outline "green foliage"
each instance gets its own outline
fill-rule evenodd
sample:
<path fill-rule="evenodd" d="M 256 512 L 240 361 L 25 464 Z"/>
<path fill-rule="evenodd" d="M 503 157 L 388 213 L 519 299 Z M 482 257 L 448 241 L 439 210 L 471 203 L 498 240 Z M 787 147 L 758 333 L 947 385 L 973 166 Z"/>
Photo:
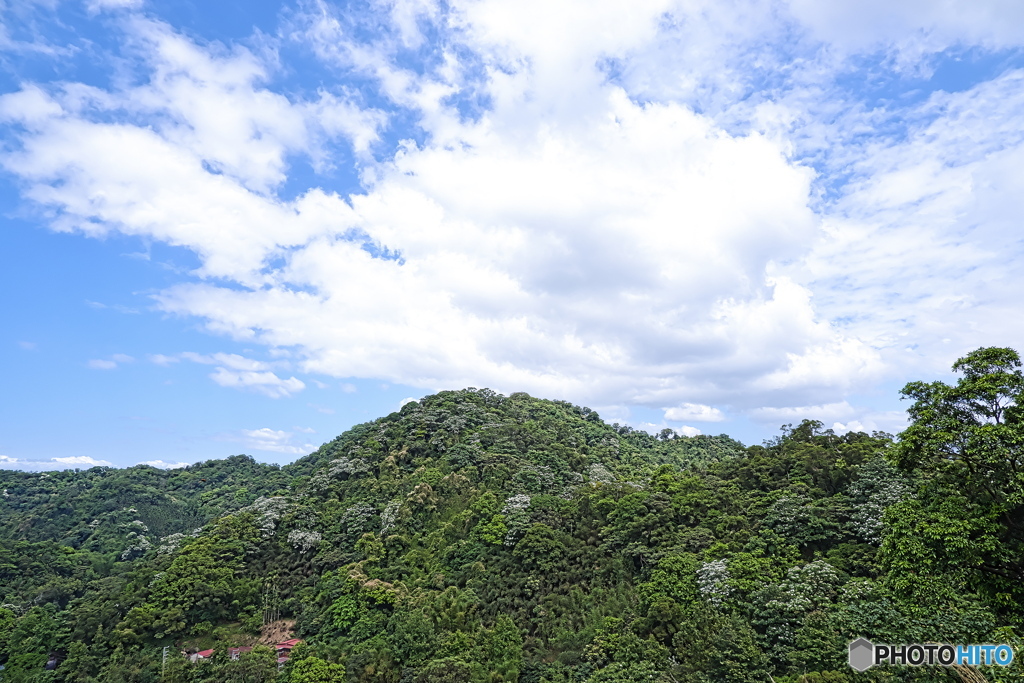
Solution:
<path fill-rule="evenodd" d="M 861 636 L 880 642 L 982 642 L 1013 637 L 1019 621 L 1020 519 L 1018 370 L 1007 350 L 981 350 L 956 366 L 966 374 L 963 386 L 910 385 L 912 426 L 895 447 L 886 433 L 837 435 L 814 420 L 784 427 L 779 437 L 750 449 L 725 436 L 680 437 L 670 430 L 654 435 L 602 422 L 596 412 L 567 403 L 473 389 L 427 396 L 386 417 L 355 427 L 294 464 L 276 469 L 239 456 L 170 472 L 144 468 L 39 474 L 1 473 L 11 494 L 0 502 L 0 593 L 0 657 L 6 681 L 318 682 L 322 681 L 532 683 L 823 681 L 866 680 L 845 668 L 846 642 Z M 226 651 L 278 618 L 293 619 L 304 641 L 279 673 L 274 651 L 260 646 L 232 661 Z M 198 644 L 216 650 L 212 658 L 192 664 L 179 653 Z M 63 661 L 55 673 L 41 670 L 51 654 Z"/>
<path fill-rule="evenodd" d="M 958 360 L 952 368 L 963 376 L 955 384 L 914 382 L 903 387 L 902 396 L 914 400 L 909 410 L 910 421 L 892 454 L 897 465 L 918 478 L 917 499 L 892 510 L 890 521 L 903 531 L 887 539 L 886 554 L 894 570 L 919 561 L 929 578 L 949 572 L 963 579 L 971 588 L 983 593 L 1007 617 L 1021 624 L 1019 606 L 1024 598 L 1024 381 L 1019 354 L 1008 348 L 981 348 Z M 913 582 L 902 581 L 893 586 L 909 596 L 922 589 Z"/>

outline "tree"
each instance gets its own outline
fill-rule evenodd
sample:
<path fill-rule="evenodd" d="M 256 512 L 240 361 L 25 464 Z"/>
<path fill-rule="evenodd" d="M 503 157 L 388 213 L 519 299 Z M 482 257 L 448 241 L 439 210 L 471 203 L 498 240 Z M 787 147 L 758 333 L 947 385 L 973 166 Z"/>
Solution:
<path fill-rule="evenodd" d="M 954 363 L 953 370 L 963 375 L 953 387 L 942 382 L 911 382 L 902 389 L 902 396 L 915 401 L 909 410 L 910 423 L 894 449 L 893 458 L 898 467 L 921 477 L 917 493 L 920 509 L 915 512 L 923 518 L 913 527 L 919 538 L 890 536 L 886 556 L 900 555 L 899 546 L 907 542 L 927 545 L 927 551 L 941 566 L 966 572 L 974 588 L 987 595 L 996 604 L 1010 613 L 1024 597 L 1024 390 L 1021 357 L 1013 349 L 992 347 L 975 350 Z M 892 509 L 896 517 L 918 505 L 909 501 Z"/>
<path fill-rule="evenodd" d="M 347 680 L 344 666 L 340 664 L 330 663 L 314 656 L 310 656 L 302 659 L 292 667 L 289 679 L 290 683 L 342 683 Z"/>

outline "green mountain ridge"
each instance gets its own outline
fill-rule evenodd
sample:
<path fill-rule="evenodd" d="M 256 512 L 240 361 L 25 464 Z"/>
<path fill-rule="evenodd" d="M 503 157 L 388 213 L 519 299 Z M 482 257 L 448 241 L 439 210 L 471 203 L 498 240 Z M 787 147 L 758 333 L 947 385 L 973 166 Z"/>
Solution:
<path fill-rule="evenodd" d="M 953 472 L 930 448 L 928 425 L 947 398 L 935 382 L 932 394 L 917 393 L 915 428 L 897 442 L 889 434 L 835 434 L 808 420 L 763 445 L 747 447 L 726 436 L 653 435 L 603 422 L 595 412 L 568 403 L 474 389 L 438 393 L 345 433 L 292 464 L 277 468 L 241 455 L 166 472 L 146 466 L 39 474 L 0 471 L 0 655 L 4 681 L 368 681 L 421 682 L 799 681 L 958 680 L 956 672 L 935 667 L 881 667 L 858 674 L 846 666 L 846 643 L 861 635 L 877 642 L 1014 642 L 1021 627 L 1018 512 L 1024 512 L 1019 479 Z M 268 622 L 288 623 L 304 641 L 280 670 L 270 651 L 259 648 L 231 662 L 227 646 L 253 643 Z M 1011 409 L 1009 419 L 982 434 L 989 449 L 1002 437 L 1003 459 L 1015 463 L 1019 422 Z M 1004 358 L 983 368 L 985 377 L 1019 375 L 1019 366 Z M 213 647 L 214 659 L 193 664 L 177 653 L 186 647 Z M 989 680 L 1019 680 L 1016 666 L 983 668 Z M 965 447 L 958 457 L 968 463 L 976 451 Z M 958 424 L 973 429 L 962 410 Z"/>

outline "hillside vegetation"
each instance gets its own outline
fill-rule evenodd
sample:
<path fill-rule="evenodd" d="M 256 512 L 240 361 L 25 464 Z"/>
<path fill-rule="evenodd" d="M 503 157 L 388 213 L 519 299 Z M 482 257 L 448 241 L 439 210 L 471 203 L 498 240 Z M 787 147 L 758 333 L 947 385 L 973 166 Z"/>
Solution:
<path fill-rule="evenodd" d="M 771 442 L 749 448 L 725 436 L 682 437 L 667 430 L 656 436 L 603 422 L 595 412 L 571 404 L 474 389 L 439 393 L 350 430 L 291 466 L 266 466 L 241 455 L 167 472 L 145 467 L 38 474 L 0 471 L 0 653 L 3 681 L 291 682 L 380 681 L 403 683 L 518 681 L 536 683 L 958 680 L 956 671 L 890 666 L 856 674 L 846 666 L 846 644 L 860 635 L 877 642 L 1019 642 L 1024 592 L 1024 422 L 1016 402 L 1024 388 L 1017 355 L 1009 349 L 980 349 L 959 362 L 959 384 L 908 384 L 912 425 L 898 440 L 883 433 L 837 435 L 812 420 L 788 427 Z M 231 662 L 226 647 L 254 643 L 267 623 L 286 624 L 304 641 L 280 670 L 271 648 L 259 647 Z M 989 680 L 1019 680 L 1020 666 L 982 668 Z M 187 648 L 215 648 L 213 659 L 192 664 L 178 653 Z M 52 654 L 60 662 L 55 671 L 44 670 Z"/>

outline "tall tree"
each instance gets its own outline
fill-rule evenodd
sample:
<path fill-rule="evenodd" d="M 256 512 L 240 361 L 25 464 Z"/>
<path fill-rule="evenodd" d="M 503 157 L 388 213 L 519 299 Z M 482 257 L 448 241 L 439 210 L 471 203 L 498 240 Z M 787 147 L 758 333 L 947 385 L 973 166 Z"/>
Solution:
<path fill-rule="evenodd" d="M 898 553 L 900 543 L 916 547 L 943 568 L 962 571 L 971 586 L 987 594 L 997 606 L 1009 610 L 1024 599 L 1024 375 L 1019 354 L 1012 349 L 992 347 L 975 350 L 955 362 L 952 369 L 962 375 L 954 386 L 941 382 L 913 382 L 905 386 L 901 395 L 914 401 L 909 410 L 910 423 L 894 450 L 894 460 L 900 467 L 919 476 L 918 498 L 893 507 L 892 515 L 914 516 L 917 520 L 906 535 L 918 538 L 890 538 L 888 545 L 889 557 Z"/>

